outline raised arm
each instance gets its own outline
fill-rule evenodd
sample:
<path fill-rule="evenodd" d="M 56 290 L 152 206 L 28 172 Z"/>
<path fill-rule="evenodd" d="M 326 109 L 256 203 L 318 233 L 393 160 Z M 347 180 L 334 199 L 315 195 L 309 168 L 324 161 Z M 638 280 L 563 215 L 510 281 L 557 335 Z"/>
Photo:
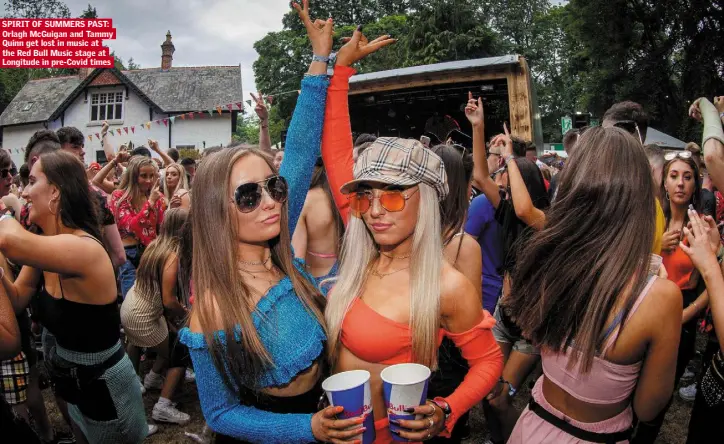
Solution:
<path fill-rule="evenodd" d="M 150 148 L 156 153 L 160 156 L 164 163 L 164 167 L 168 167 L 170 165 L 174 163 L 173 159 L 165 152 L 159 148 L 158 142 L 154 140 L 148 139 L 148 143 Z"/>
<path fill-rule="evenodd" d="M 490 176 L 491 172 L 489 171 L 487 163 L 484 136 L 484 114 L 482 98 L 474 99 L 472 93 L 469 91 L 468 102 L 465 109 L 466 116 L 472 125 L 473 137 L 473 159 L 474 163 L 473 176 L 473 185 L 484 193 L 496 210 L 500 201 L 500 195 L 498 186 Z"/>
<path fill-rule="evenodd" d="M 280 175 L 286 178 L 289 185 L 288 211 L 289 231 L 292 235 L 302 211 L 313 173 L 315 161 L 319 154 L 327 90 L 329 83 L 327 76 L 327 62 L 312 61 L 308 71 L 301 83 L 301 90 L 288 131 L 284 161 L 280 169 Z M 312 22 L 308 12 L 308 1 L 304 0 L 304 9 L 295 3 L 294 6 L 307 30 L 308 36 L 311 42 L 314 55 L 323 58 L 328 58 L 331 52 L 333 27 L 332 20 Z"/>
<path fill-rule="evenodd" d="M 111 160 L 107 162 L 101 170 L 97 173 L 92 180 L 92 184 L 109 194 L 116 190 L 112 183 L 106 180 L 107 176 L 116 168 L 119 163 L 128 160 L 128 153 L 122 151 Z"/>
<path fill-rule="evenodd" d="M 268 152 L 271 150 L 271 142 L 269 130 L 269 111 L 264 101 L 264 97 L 262 93 L 258 93 L 258 97 L 251 93 L 250 94 L 253 100 L 256 104 L 255 111 L 259 119 L 260 130 L 259 133 L 259 148 Z"/>
<path fill-rule="evenodd" d="M 718 109 L 707 98 L 700 98 L 694 103 L 690 109 L 691 116 L 703 121 L 704 126 L 702 146 L 704 151 L 704 160 L 714 185 L 720 190 L 724 190 L 724 132 Z M 715 100 L 719 106 L 723 100 L 724 102 L 724 97 L 717 97 Z"/>
<path fill-rule="evenodd" d="M 396 42 L 388 35 L 382 36 L 370 42 L 365 38 L 359 26 L 349 41 L 339 51 L 333 77 L 329 88 L 322 141 L 322 155 L 330 187 L 337 207 L 346 226 L 349 219 L 349 206 L 347 197 L 339 191 L 343 184 L 353 179 L 354 162 L 353 157 L 353 143 L 348 101 L 349 79 L 357 72 L 350 66 L 383 47 Z"/>

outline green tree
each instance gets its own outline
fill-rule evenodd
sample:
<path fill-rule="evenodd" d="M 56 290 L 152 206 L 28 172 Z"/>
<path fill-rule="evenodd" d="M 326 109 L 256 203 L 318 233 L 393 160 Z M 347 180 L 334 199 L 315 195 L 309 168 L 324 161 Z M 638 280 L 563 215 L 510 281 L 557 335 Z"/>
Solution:
<path fill-rule="evenodd" d="M 92 19 L 94 19 L 98 18 L 96 8 L 89 4 L 88 4 L 87 8 L 83 11 L 79 18 Z"/>
<path fill-rule="evenodd" d="M 141 68 L 140 64 L 135 63 L 135 62 L 132 56 L 128 61 L 127 68 L 128 70 L 132 70 L 141 69 Z"/>
<path fill-rule="evenodd" d="M 60 0 L 8 0 L 5 2 L 6 18 L 70 18 L 70 11 L 66 4 Z"/>

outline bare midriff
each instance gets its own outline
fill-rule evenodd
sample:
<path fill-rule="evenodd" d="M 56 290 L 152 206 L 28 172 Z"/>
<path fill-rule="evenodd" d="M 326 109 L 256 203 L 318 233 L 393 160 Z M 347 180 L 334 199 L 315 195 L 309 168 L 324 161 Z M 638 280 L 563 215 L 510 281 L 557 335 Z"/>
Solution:
<path fill-rule="evenodd" d="M 385 404 L 384 397 L 383 384 L 380 375 L 382 371 L 390 365 L 384 364 L 372 363 L 362 360 L 356 356 L 344 346 L 340 344 L 340 350 L 337 362 L 333 372 L 334 374 L 346 371 L 357 370 L 367 370 L 370 374 L 370 388 L 374 417 L 375 421 L 382 419 L 387 417 L 387 408 Z"/>
<path fill-rule="evenodd" d="M 299 374 L 288 384 L 282 387 L 270 387 L 260 390 L 265 394 L 276 397 L 292 397 L 304 394 L 305 393 L 314 388 L 322 374 L 322 368 L 317 361 L 313 365 L 303 372 Z"/>
<path fill-rule="evenodd" d="M 544 380 L 543 385 L 543 394 L 547 402 L 556 409 L 563 413 L 570 418 L 580 422 L 589 423 L 601 422 L 616 416 L 625 410 L 632 401 L 628 399 L 612 404 L 595 404 L 579 400 L 574 397 L 565 391 L 549 379 L 543 376 Z"/>

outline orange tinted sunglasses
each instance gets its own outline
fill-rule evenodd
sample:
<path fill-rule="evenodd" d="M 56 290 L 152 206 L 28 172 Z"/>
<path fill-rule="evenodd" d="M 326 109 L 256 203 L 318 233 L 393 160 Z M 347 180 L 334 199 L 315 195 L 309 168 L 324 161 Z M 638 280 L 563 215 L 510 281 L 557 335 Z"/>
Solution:
<path fill-rule="evenodd" d="M 379 196 L 375 196 L 371 190 L 362 190 L 354 192 L 348 195 L 351 212 L 357 217 L 367 212 L 370 208 L 374 199 L 378 199 L 381 205 L 386 211 L 393 212 L 400 212 L 405 208 L 406 202 L 420 189 L 418 188 L 409 194 L 405 194 L 405 190 L 393 190 L 381 192 Z"/>

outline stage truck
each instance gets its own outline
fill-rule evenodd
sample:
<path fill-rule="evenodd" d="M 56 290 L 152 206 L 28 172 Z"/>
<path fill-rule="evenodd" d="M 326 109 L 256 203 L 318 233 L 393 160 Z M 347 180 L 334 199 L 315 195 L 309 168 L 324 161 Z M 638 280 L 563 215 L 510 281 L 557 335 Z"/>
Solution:
<path fill-rule="evenodd" d="M 472 145 L 465 135 L 471 136 L 471 129 L 464 112 L 469 90 L 476 98 L 482 95 L 485 115 L 485 136 L 487 142 L 492 136 L 503 132 L 503 122 L 507 123 L 512 135 L 535 143 L 540 153 L 543 148 L 542 131 L 535 92 L 531 82 L 529 67 L 524 57 L 516 55 L 503 56 L 426 65 L 357 75 L 351 78 L 349 98 L 353 134 L 369 133 L 380 136 L 393 136 L 411 138 L 429 137 L 432 144 L 447 140 L 448 136 L 465 145 Z"/>

